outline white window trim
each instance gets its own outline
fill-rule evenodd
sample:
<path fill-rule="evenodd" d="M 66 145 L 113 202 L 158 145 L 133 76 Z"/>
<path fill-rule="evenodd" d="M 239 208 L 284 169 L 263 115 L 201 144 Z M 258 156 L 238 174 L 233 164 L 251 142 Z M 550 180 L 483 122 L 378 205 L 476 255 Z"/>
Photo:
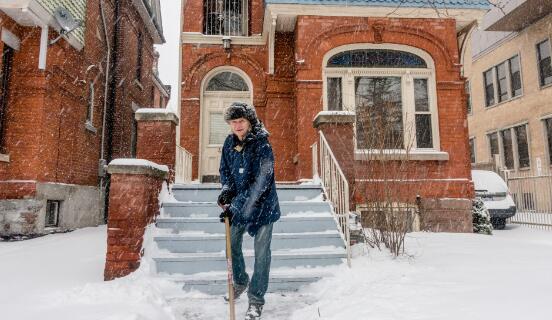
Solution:
<path fill-rule="evenodd" d="M 440 151 L 439 123 L 435 74 L 435 63 L 429 54 L 420 49 L 404 45 L 392 44 L 353 44 L 337 47 L 327 52 L 322 60 L 323 102 L 323 110 L 328 111 L 327 90 L 327 77 L 342 77 L 342 86 L 343 110 L 355 113 L 355 104 L 354 81 L 355 76 L 386 76 L 401 77 L 403 128 L 406 149 L 396 150 L 389 150 L 382 153 L 381 150 L 357 149 L 356 136 L 354 140 L 355 159 L 375 158 L 385 155 L 386 160 L 392 158 L 392 154 L 396 154 L 398 159 L 407 154 L 413 158 L 417 156 L 422 160 L 448 160 L 448 153 Z M 326 67 L 328 60 L 337 53 L 359 49 L 392 50 L 402 51 L 414 54 L 425 60 L 428 68 L 330 68 Z M 428 96 L 432 125 L 433 148 L 416 148 L 416 136 L 415 129 L 407 129 L 414 127 L 415 119 L 414 79 L 423 78 L 428 79 Z"/>

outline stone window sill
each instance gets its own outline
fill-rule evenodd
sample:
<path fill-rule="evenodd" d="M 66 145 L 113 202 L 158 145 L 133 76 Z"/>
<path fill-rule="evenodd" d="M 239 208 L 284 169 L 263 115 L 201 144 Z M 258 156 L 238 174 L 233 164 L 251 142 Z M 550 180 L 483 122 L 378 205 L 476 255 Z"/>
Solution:
<path fill-rule="evenodd" d="M 385 150 L 381 151 L 377 150 L 368 150 L 364 151 L 355 151 L 355 160 L 402 160 L 425 161 L 449 161 L 449 155 L 447 152 L 432 150 L 425 151 L 423 150 L 417 150 L 411 151 L 407 153 L 403 150 Z"/>
<path fill-rule="evenodd" d="M 97 133 L 97 129 L 91 124 L 93 123 L 91 123 L 87 121 L 86 123 L 85 121 L 85 126 L 86 130 L 90 131 L 90 132 L 95 134 Z"/>
<path fill-rule="evenodd" d="M 0 162 L 4 162 L 9 163 L 10 161 L 10 159 L 9 154 L 1 154 L 0 152 Z"/>

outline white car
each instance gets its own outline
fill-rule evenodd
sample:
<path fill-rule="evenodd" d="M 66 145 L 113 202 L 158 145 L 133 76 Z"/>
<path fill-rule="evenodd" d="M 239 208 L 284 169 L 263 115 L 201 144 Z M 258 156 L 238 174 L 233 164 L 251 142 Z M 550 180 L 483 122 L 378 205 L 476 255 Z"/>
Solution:
<path fill-rule="evenodd" d="M 492 171 L 480 170 L 472 170 L 472 179 L 474 183 L 476 197 L 480 197 L 483 201 L 490 214 L 493 228 L 498 229 L 504 229 L 506 223 L 506 219 L 515 215 L 516 211 L 516 206 L 514 200 L 509 192 L 508 187 L 504 180 L 496 173 Z"/>

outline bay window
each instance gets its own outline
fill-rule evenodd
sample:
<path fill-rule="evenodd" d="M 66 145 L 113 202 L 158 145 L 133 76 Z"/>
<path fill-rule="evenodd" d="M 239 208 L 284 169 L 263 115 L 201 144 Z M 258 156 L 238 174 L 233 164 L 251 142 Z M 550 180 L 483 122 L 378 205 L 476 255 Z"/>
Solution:
<path fill-rule="evenodd" d="M 439 144 L 435 78 L 433 63 L 430 56 L 420 50 L 406 46 L 378 45 L 348 45 L 345 50 L 334 49 L 326 56 L 324 67 L 324 109 L 330 111 L 352 111 L 356 114 L 355 129 L 355 150 L 367 152 L 390 150 L 404 153 L 408 151 L 427 152 L 438 152 L 440 148 Z"/>

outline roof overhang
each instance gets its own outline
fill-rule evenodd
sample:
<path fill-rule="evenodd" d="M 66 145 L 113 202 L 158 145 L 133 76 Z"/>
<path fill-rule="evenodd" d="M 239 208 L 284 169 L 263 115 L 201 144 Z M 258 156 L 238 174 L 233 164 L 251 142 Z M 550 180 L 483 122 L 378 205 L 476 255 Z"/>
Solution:
<path fill-rule="evenodd" d="M 154 73 L 153 72 L 152 77 L 155 87 L 156 86 L 165 98 L 170 98 L 170 92 L 167 87 L 163 84 L 161 79 Z"/>
<path fill-rule="evenodd" d="M 281 32 L 290 32 L 294 30 L 297 17 L 310 15 L 323 16 L 371 17 L 402 18 L 427 18 L 444 19 L 448 18 L 456 20 L 456 32 L 460 31 L 469 25 L 474 21 L 480 22 L 488 9 L 483 7 L 479 8 L 458 8 L 452 7 L 448 8 L 430 7 L 393 7 L 343 4 L 343 5 L 298 4 L 283 3 L 268 3 L 265 13 L 265 22 L 271 21 L 271 17 L 277 17 L 276 24 L 276 31 Z"/>
<path fill-rule="evenodd" d="M 44 7 L 34 0 L 0 0 L 0 10 L 5 13 L 19 25 L 29 27 L 45 27 L 50 26 L 59 32 L 61 28 L 54 18 Z M 83 49 L 83 44 L 75 37 L 71 34 L 64 36 L 68 43 L 79 51 Z"/>
<path fill-rule="evenodd" d="M 160 20 L 151 18 L 155 16 L 155 13 L 151 7 L 146 2 L 146 0 L 131 0 L 137 10 L 145 25 L 148 31 L 154 40 L 154 44 L 164 44 L 166 41 L 164 37 L 162 27 L 159 23 Z"/>
<path fill-rule="evenodd" d="M 527 0 L 511 10 L 506 12 L 506 14 L 486 28 L 486 31 L 520 31 L 544 17 L 552 13 L 552 0 Z"/>

